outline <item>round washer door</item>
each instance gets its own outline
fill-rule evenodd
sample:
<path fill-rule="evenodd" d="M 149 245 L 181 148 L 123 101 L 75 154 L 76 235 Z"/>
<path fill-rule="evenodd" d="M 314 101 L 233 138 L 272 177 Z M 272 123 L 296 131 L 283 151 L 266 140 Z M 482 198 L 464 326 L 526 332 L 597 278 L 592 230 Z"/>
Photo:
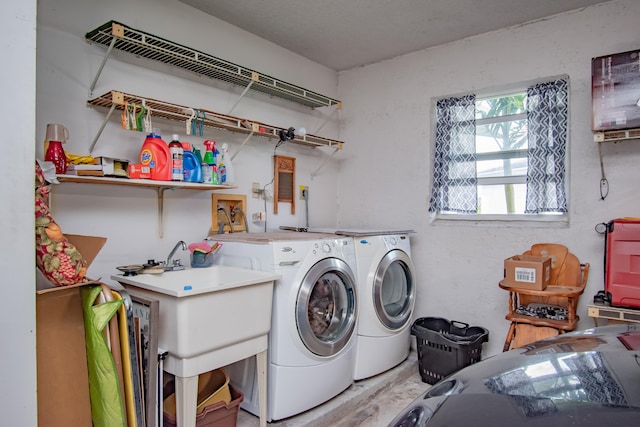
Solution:
<path fill-rule="evenodd" d="M 413 264 L 406 252 L 396 249 L 388 252 L 379 263 L 375 274 L 373 286 L 373 298 L 376 315 L 384 326 L 392 330 L 400 329 L 410 322 L 414 303 L 415 291 Z"/>
<path fill-rule="evenodd" d="M 335 258 L 325 258 L 311 267 L 305 276 L 299 290 L 296 305 L 296 323 L 300 338 L 306 347 L 314 354 L 325 357 L 332 356 L 340 352 L 346 345 L 354 333 L 355 325 L 356 302 L 355 279 L 351 268 L 342 260 Z"/>

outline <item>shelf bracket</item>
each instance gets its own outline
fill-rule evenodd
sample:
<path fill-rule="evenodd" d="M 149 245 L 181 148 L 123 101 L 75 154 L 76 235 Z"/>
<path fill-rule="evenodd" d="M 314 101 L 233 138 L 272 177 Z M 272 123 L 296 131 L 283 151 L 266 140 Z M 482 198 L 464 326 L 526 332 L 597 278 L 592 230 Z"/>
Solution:
<path fill-rule="evenodd" d="M 231 108 L 227 114 L 231 115 L 231 113 L 236 107 L 240 102 L 247 92 L 250 89 L 254 82 L 257 82 L 259 78 L 259 74 L 258 73 L 254 71 L 252 74 L 251 80 L 240 95 L 236 102 L 235 103 Z"/>
<path fill-rule="evenodd" d="M 340 149 L 342 147 L 338 146 L 334 150 L 331 154 L 326 157 L 325 159 L 315 171 L 311 173 L 311 179 L 313 180 L 318 173 L 328 162 Z"/>
<path fill-rule="evenodd" d="M 157 212 L 158 220 L 158 234 L 161 239 L 163 236 L 163 215 L 164 195 L 164 191 L 170 188 L 168 187 L 160 187 L 156 188 L 158 208 Z"/>
<path fill-rule="evenodd" d="M 93 92 L 98 80 L 109 57 L 112 51 L 115 46 L 116 40 L 124 38 L 124 28 L 121 24 L 112 23 L 112 33 L 113 37 L 110 43 L 106 53 L 90 86 L 89 97 L 93 97 Z"/>
<path fill-rule="evenodd" d="M 92 142 L 89 148 L 89 154 L 92 154 L 94 148 L 103 131 L 111 116 L 117 105 L 124 105 L 124 95 L 120 92 L 112 91 L 112 99 L 113 101 L 107 114 L 106 115 L 104 120 Z"/>
<path fill-rule="evenodd" d="M 338 102 L 338 104 L 336 104 L 336 108 L 332 110 L 330 114 L 326 117 L 325 121 L 318 127 L 314 133 L 314 134 L 318 134 L 320 131 L 326 124 L 331 118 L 334 114 L 338 112 L 342 107 L 341 102 Z"/>
<path fill-rule="evenodd" d="M 237 151 L 232 155 L 231 160 L 233 161 L 238 153 L 242 150 L 244 146 L 259 128 L 259 125 L 255 123 L 251 123 L 252 130 L 241 144 Z"/>

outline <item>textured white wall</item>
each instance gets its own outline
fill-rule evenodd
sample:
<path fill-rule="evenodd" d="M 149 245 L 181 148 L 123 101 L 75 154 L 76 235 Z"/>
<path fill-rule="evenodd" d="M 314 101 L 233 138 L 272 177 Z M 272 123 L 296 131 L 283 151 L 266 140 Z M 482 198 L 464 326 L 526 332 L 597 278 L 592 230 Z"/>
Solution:
<path fill-rule="evenodd" d="M 616 1 L 523 26 L 510 28 L 346 72 L 340 75 L 172 0 L 115 1 L 43 0 L 38 3 L 36 154 L 40 158 L 46 123 L 64 123 L 72 134 L 66 150 L 80 153 L 88 147 L 105 115 L 85 106 L 89 86 L 105 49 L 85 44 L 84 33 L 112 19 L 343 100 L 340 129 L 332 122 L 323 128 L 322 135 L 346 141 L 345 149 L 323 168 L 313 181 L 310 175 L 325 158 L 301 147 L 287 147 L 278 153 L 298 158 L 297 183 L 310 185 L 311 226 L 415 228 L 412 243 L 419 289 L 416 316 L 440 316 L 490 328 L 491 338 L 484 355 L 500 352 L 508 324 L 504 319 L 508 296 L 496 286 L 502 274 L 502 260 L 538 241 L 564 242 L 584 261 L 591 262 L 592 274 L 580 306 L 581 328 L 593 325 L 584 308 L 602 284 L 602 237 L 593 231 L 594 224 L 625 215 L 640 216 L 636 186 L 640 144 L 636 141 L 603 146 L 611 193 L 605 201 L 598 200 L 599 164 L 590 129 L 590 57 L 638 48 L 639 31 L 634 18 L 640 15 L 640 4 L 633 0 Z M 426 210 L 430 184 L 432 98 L 441 96 L 500 87 L 516 82 L 567 73 L 571 78 L 570 225 L 566 228 L 526 228 L 504 224 L 430 224 Z M 209 226 L 210 194 L 186 191 L 165 193 L 165 238 L 157 238 L 156 197 L 152 190 L 65 184 L 54 189 L 54 214 L 65 232 L 107 236 L 109 241 L 88 273 L 107 280 L 117 266 L 165 257 L 177 240 L 198 240 Z M 234 89 L 207 86 L 111 58 L 95 90 L 96 94 L 116 89 L 184 104 L 225 111 L 235 102 Z M 311 131 L 325 120 L 320 114 L 253 95 L 240 103 L 233 114 L 281 126 L 302 125 Z M 256 138 L 235 158 L 239 189 L 228 192 L 250 194 L 251 181 L 265 184 L 271 180 L 273 144 Z M 135 157 L 144 136 L 120 130 L 116 119 L 109 123 L 96 147 L 96 154 Z M 304 224 L 301 203 L 295 217 L 283 213 L 271 217 L 270 227 Z M 231 144 L 232 153 L 244 137 L 206 135 Z M 261 201 L 249 198 L 249 212 L 264 209 Z M 32 204 L 32 192 L 21 200 Z M 166 135 L 178 130 L 164 128 Z"/>
<path fill-rule="evenodd" d="M 504 319 L 507 309 L 508 294 L 496 286 L 503 273 L 503 260 L 538 242 L 565 243 L 581 260 L 592 265 L 587 288 L 579 303 L 580 328 L 593 327 L 593 321 L 587 315 L 586 306 L 603 286 L 603 237 L 594 231 L 595 224 L 623 216 L 640 216 L 640 200 L 637 189 L 640 141 L 633 141 L 603 146 L 605 167 L 611 192 L 604 202 L 599 197 L 600 171 L 597 146 L 591 138 L 590 59 L 594 57 L 638 48 L 640 3 L 634 0 L 620 0 L 467 39 L 360 68 L 340 73 L 338 94 L 344 105 L 341 138 L 350 143 L 340 167 L 339 194 L 341 227 L 353 226 L 413 228 L 412 249 L 419 284 L 415 317 L 439 316 L 485 327 L 490 330 L 490 340 L 482 356 L 501 352 L 508 325 Z M 568 73 L 571 87 L 570 140 L 569 144 L 570 222 L 567 228 L 531 227 L 506 223 L 430 223 L 427 211 L 430 187 L 433 139 L 432 103 L 436 97 L 501 88 L 515 83 Z"/>
<path fill-rule="evenodd" d="M 34 210 L 33 175 L 35 103 L 36 31 L 36 0 L 4 3 L 0 20 L 0 51 L 6 62 L 0 69 L 0 86 L 5 97 L 0 110 L 3 120 L 3 181 L 0 187 L 0 221 L 5 242 L 0 250 L 3 265 L 0 271 L 0 281 L 5 298 L 0 317 L 0 339 L 2 343 L 2 358 L 3 367 L 0 371 L 0 411 L 3 425 L 35 426 L 37 415 L 36 397 L 35 298 L 34 286 L 35 274 L 33 262 L 34 241 L 33 214 Z"/>
<path fill-rule="evenodd" d="M 337 73 L 174 0 L 113 1 L 43 0 L 38 3 L 38 73 L 36 147 L 38 157 L 43 158 L 43 142 L 46 123 L 62 123 L 69 129 L 70 139 L 64 147 L 69 152 L 85 155 L 105 116 L 104 112 L 85 107 L 90 85 L 107 48 L 86 43 L 85 34 L 112 19 L 130 26 L 335 98 L 337 87 Z M 106 236 L 108 241 L 87 274 L 111 284 L 110 275 L 117 273 L 116 266 L 142 263 L 149 259 L 164 260 L 177 241 L 195 242 L 205 237 L 211 224 L 211 192 L 185 190 L 164 192 L 164 238 L 158 236 L 157 204 L 156 193 L 150 189 L 72 184 L 63 184 L 53 188 L 53 216 L 66 233 Z M 172 68 L 150 69 L 143 63 L 124 60 L 116 51 L 108 61 L 94 91 L 95 97 L 113 89 L 168 102 L 226 113 L 236 102 L 243 89 L 183 73 L 176 77 Z M 253 137 L 234 159 L 237 188 L 226 193 L 248 195 L 247 217 L 254 212 L 267 210 L 269 231 L 283 225 L 303 226 L 305 222 L 304 203 L 297 199 L 296 214 L 291 216 L 288 204 L 280 204 L 278 215 L 272 215 L 274 202 L 251 198 L 251 183 L 257 182 L 264 186 L 272 180 L 274 147 L 277 141 Z M 296 185 L 309 185 L 310 223 L 317 226 L 334 226 L 336 221 L 337 162 L 329 161 L 312 180 L 311 175 L 332 151 L 285 144 L 276 153 L 297 158 Z M 304 127 L 312 134 L 323 123 L 327 113 L 249 91 L 235 109 L 233 115 L 283 127 Z M 119 115 L 116 111 L 98 141 L 93 154 L 135 160 L 146 135 L 121 129 Z M 172 133 L 180 133 L 181 140 L 201 144 L 206 138 L 229 143 L 232 154 L 237 152 L 246 136 L 206 129 L 204 137 L 186 136 L 184 123 L 155 121 L 154 126 L 160 126 L 165 141 L 170 141 Z M 322 136 L 338 139 L 338 125 L 331 120 L 320 132 Z M 250 231 L 262 231 L 265 225 L 250 223 Z M 188 263 L 188 253 L 180 253 L 183 262 Z"/>

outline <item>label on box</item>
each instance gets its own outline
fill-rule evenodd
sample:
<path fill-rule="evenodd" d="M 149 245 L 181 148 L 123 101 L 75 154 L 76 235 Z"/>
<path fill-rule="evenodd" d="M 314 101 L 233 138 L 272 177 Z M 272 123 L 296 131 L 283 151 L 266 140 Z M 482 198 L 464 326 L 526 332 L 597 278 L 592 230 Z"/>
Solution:
<path fill-rule="evenodd" d="M 129 178 L 134 179 L 147 179 L 151 178 L 150 167 L 145 165 L 139 164 L 128 164 L 128 172 Z"/>
<path fill-rule="evenodd" d="M 536 268 L 527 268 L 515 267 L 515 280 L 519 282 L 536 283 Z"/>

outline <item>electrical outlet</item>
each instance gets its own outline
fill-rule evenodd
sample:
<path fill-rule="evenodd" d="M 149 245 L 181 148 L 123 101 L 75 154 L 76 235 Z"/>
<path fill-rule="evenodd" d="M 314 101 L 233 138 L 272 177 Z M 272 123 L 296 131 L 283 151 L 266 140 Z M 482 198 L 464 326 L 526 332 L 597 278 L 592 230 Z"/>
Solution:
<path fill-rule="evenodd" d="M 302 200 L 308 200 L 309 188 L 308 186 L 300 185 L 299 188 L 299 199 Z"/>
<path fill-rule="evenodd" d="M 263 192 L 264 191 L 260 188 L 260 184 L 256 182 L 255 181 L 252 185 L 252 198 L 260 198 L 260 197 Z"/>

